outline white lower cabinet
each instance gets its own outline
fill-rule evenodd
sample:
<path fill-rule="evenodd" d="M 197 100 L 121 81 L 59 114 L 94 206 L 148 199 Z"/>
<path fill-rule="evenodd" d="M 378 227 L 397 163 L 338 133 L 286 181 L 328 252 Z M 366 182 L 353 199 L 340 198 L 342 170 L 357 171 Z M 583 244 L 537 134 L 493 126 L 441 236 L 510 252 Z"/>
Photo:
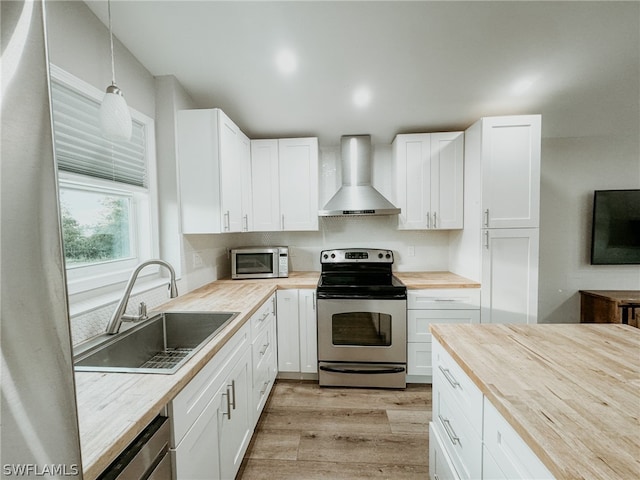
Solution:
<path fill-rule="evenodd" d="M 253 315 L 168 405 L 172 428 L 171 451 L 175 480 L 200 480 L 233 479 L 238 472 L 255 427 L 277 375 L 277 356 L 275 299 L 275 294 L 257 309 Z"/>
<path fill-rule="evenodd" d="M 407 372 L 409 376 L 408 380 L 414 383 L 426 383 L 431 382 L 433 373 L 431 336 L 429 326 L 438 323 L 480 323 L 480 289 L 424 289 L 424 290 L 408 290 L 407 334 L 408 342 L 407 351 L 408 359 Z"/>
<path fill-rule="evenodd" d="M 252 428 L 249 390 L 251 386 L 250 325 L 246 323 L 224 346 L 214 357 L 169 404 L 169 412 L 172 428 L 171 449 L 175 478 L 181 480 L 193 480 L 227 478 L 241 464 L 234 462 L 238 456 L 240 462 L 251 437 Z"/>
<path fill-rule="evenodd" d="M 450 458 L 446 453 L 444 445 L 443 434 L 438 431 L 437 423 L 431 422 L 429 426 L 429 446 L 430 444 L 429 458 L 430 480 L 458 480 L 460 479 L 452 463 Z"/>
<path fill-rule="evenodd" d="M 506 480 L 527 479 L 553 479 L 553 476 L 529 447 L 482 393 L 460 366 L 438 341 L 434 340 L 432 345 L 433 349 L 433 419 L 430 425 L 429 453 L 430 457 L 430 476 L 431 480 L 454 479 L 502 479 Z"/>
<path fill-rule="evenodd" d="M 294 373 L 317 374 L 317 330 L 315 290 L 307 289 L 279 290 L 277 294 L 277 326 L 278 372 Z"/>
<path fill-rule="evenodd" d="M 234 478 L 239 469 L 253 432 L 253 414 L 251 406 L 252 379 L 251 364 L 251 352 L 247 349 L 237 363 L 218 392 L 218 422 L 220 462 L 220 479 L 230 479 Z"/>
<path fill-rule="evenodd" d="M 484 430 L 483 434 L 484 446 L 483 460 L 485 467 L 485 478 L 510 480 L 511 479 L 533 479 L 542 480 L 555 478 L 551 473 L 513 428 L 495 408 L 485 396 L 484 403 Z"/>
<path fill-rule="evenodd" d="M 251 317 L 252 339 L 252 363 L 253 379 L 252 398 L 253 424 L 256 424 L 262 411 L 273 386 L 278 371 L 277 366 L 276 312 L 276 299 L 275 294 Z"/>

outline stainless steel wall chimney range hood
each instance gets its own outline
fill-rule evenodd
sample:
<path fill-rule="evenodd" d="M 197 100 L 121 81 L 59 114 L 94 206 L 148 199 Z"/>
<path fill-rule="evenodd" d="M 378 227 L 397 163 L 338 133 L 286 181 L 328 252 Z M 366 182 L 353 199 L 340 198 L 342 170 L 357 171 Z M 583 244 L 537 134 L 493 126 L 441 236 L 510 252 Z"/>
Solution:
<path fill-rule="evenodd" d="M 319 212 L 319 216 L 350 216 L 373 215 L 390 215 L 399 214 L 401 210 L 390 202 L 372 186 L 371 179 L 372 170 L 371 139 L 369 135 L 341 136 L 342 186 L 338 191 Z"/>

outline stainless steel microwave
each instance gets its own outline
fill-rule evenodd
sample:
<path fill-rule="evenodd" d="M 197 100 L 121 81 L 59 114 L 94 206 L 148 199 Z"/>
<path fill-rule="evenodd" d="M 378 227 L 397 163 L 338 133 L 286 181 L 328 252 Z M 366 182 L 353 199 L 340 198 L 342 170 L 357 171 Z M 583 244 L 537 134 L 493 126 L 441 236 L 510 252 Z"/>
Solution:
<path fill-rule="evenodd" d="M 289 256 L 288 247 L 246 247 L 231 250 L 231 275 L 232 279 L 244 279 L 267 278 L 288 277 L 289 271 Z"/>

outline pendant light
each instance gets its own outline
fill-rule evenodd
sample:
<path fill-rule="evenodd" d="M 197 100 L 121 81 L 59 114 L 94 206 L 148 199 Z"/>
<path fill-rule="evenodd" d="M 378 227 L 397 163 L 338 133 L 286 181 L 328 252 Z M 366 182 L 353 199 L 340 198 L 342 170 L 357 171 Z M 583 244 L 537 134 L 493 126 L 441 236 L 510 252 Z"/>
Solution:
<path fill-rule="evenodd" d="M 115 70 L 113 38 L 111 19 L 111 0 L 108 0 L 108 17 L 111 55 L 112 83 L 108 86 L 99 111 L 100 123 L 102 133 L 107 139 L 124 141 L 131 139 L 132 129 L 132 121 L 129 109 L 121 91 L 116 84 L 115 77 Z"/>

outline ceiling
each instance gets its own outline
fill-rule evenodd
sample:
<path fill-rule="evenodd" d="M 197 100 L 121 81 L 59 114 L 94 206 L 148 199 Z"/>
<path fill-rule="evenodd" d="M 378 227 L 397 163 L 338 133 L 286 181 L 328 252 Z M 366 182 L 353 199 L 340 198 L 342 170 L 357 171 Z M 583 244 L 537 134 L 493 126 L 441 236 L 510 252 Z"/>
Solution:
<path fill-rule="evenodd" d="M 375 143 L 390 143 L 396 133 L 439 131 L 464 129 L 482 116 L 524 113 L 542 113 L 544 137 L 565 137 L 638 132 L 640 92 L 640 2 L 546 2 L 318 1 L 256 2 L 234 1 L 112 1 L 113 33 L 154 76 L 174 75 L 200 108 L 221 107 L 250 138 L 317 135 L 323 145 L 335 145 L 343 134 L 371 134 Z M 287 48 L 296 56 L 297 69 L 286 75 L 276 67 L 276 53 Z M 107 5 L 105 0 L 85 2 L 106 25 Z M 352 98 L 357 88 L 367 88 L 371 99 L 367 106 L 356 106 Z"/>

